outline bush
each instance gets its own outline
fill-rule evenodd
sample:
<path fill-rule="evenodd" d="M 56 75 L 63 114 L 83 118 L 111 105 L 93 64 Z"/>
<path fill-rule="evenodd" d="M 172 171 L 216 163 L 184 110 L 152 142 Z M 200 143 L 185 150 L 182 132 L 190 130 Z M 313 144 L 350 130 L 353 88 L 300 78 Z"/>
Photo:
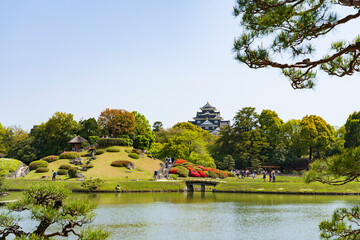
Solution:
<path fill-rule="evenodd" d="M 208 176 L 202 171 L 198 171 L 200 170 L 196 171 L 201 175 L 199 176 L 205 178 Z"/>
<path fill-rule="evenodd" d="M 89 141 L 90 145 L 94 145 L 98 143 L 100 139 L 100 137 L 98 136 L 89 136 Z"/>
<path fill-rule="evenodd" d="M 208 176 L 206 177 L 213 178 L 218 178 L 218 176 L 214 171 L 210 170 L 206 171 L 203 172 Z"/>
<path fill-rule="evenodd" d="M 125 149 L 124 151 L 127 153 L 131 153 L 132 150 L 130 149 Z"/>
<path fill-rule="evenodd" d="M 95 153 L 95 155 L 99 155 L 105 153 L 105 150 L 103 149 L 97 149 Z"/>
<path fill-rule="evenodd" d="M 120 152 L 121 150 L 122 149 L 118 146 L 113 146 L 109 147 L 105 150 L 108 152 Z"/>
<path fill-rule="evenodd" d="M 60 157 L 55 155 L 52 155 L 45 157 L 40 160 L 43 160 L 49 163 L 52 162 L 56 161 L 60 159 Z"/>
<path fill-rule="evenodd" d="M 98 142 L 98 146 L 104 148 L 111 146 L 132 146 L 133 144 L 133 143 L 132 139 L 128 138 L 100 138 Z"/>
<path fill-rule="evenodd" d="M 126 167 L 129 163 L 133 163 L 131 161 L 123 160 L 118 160 L 113 162 L 112 161 L 111 166 L 116 167 Z"/>
<path fill-rule="evenodd" d="M 82 187 L 88 190 L 88 191 L 92 191 L 96 190 L 100 188 L 104 181 L 101 179 L 97 178 L 95 179 L 88 179 L 84 180 L 81 184 L 81 188 Z"/>
<path fill-rule="evenodd" d="M 131 153 L 129 154 L 128 155 L 128 156 L 134 159 L 139 159 L 139 155 L 135 153 Z"/>
<path fill-rule="evenodd" d="M 70 178 L 76 178 L 77 176 L 78 170 L 75 168 L 71 168 L 68 170 L 68 174 Z"/>
<path fill-rule="evenodd" d="M 48 168 L 44 167 L 38 167 L 35 172 L 38 173 L 42 173 L 47 172 L 50 170 Z"/>
<path fill-rule="evenodd" d="M 42 160 L 37 160 L 39 161 L 34 161 L 29 164 L 30 171 L 31 170 L 35 170 L 40 167 L 45 168 L 47 168 L 49 165 L 46 161 Z"/>
<path fill-rule="evenodd" d="M 179 178 L 177 177 L 179 176 L 175 174 L 171 174 L 170 177 L 170 178 L 175 179 Z"/>
<path fill-rule="evenodd" d="M 152 158 L 153 156 L 150 154 L 147 155 L 148 158 Z"/>
<path fill-rule="evenodd" d="M 67 175 L 68 171 L 65 169 L 60 169 L 57 171 L 58 175 Z"/>
<path fill-rule="evenodd" d="M 189 173 L 189 170 L 185 168 L 181 167 L 179 167 L 177 173 L 179 176 L 180 177 L 188 177 Z"/>
<path fill-rule="evenodd" d="M 195 171 L 191 171 L 190 174 L 191 177 L 200 177 L 200 174 L 199 173 Z"/>
<path fill-rule="evenodd" d="M 226 171 L 226 172 L 228 175 L 228 177 L 235 177 L 237 176 L 233 173 L 229 171 Z"/>
<path fill-rule="evenodd" d="M 133 153 L 140 154 L 141 152 L 136 149 L 132 149 L 131 153 Z"/>
<path fill-rule="evenodd" d="M 60 159 L 75 159 L 80 157 L 80 153 L 72 151 L 68 152 L 64 152 L 60 154 Z"/>
<path fill-rule="evenodd" d="M 82 143 L 81 144 L 81 148 L 86 148 L 90 146 L 90 143 L 88 142 L 84 142 Z"/>
<path fill-rule="evenodd" d="M 61 165 L 60 165 L 59 169 L 63 169 L 67 170 L 71 168 L 72 168 L 72 166 L 68 164 L 63 164 Z"/>
<path fill-rule="evenodd" d="M 86 168 L 93 168 L 94 167 L 93 164 L 88 164 L 87 163 Z"/>
<path fill-rule="evenodd" d="M 219 178 L 223 179 L 227 178 L 227 176 L 224 172 L 220 171 L 219 172 Z"/>

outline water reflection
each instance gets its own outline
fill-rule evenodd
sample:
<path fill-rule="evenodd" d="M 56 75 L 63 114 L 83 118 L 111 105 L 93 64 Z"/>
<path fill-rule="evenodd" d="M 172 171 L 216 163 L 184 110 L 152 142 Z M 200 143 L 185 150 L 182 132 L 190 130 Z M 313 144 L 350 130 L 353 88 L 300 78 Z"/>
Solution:
<path fill-rule="evenodd" d="M 72 198 L 95 201 L 98 205 L 96 212 L 97 216 L 94 224 L 103 228 L 108 228 L 111 232 L 112 239 L 190 239 L 194 238 L 213 239 L 244 239 L 248 238 L 257 239 L 319 239 L 318 225 L 320 221 L 331 216 L 333 210 L 339 207 L 351 206 L 359 201 L 359 196 L 330 196 L 296 195 L 250 194 L 216 193 L 208 192 L 204 193 L 196 192 L 194 193 L 118 193 L 96 194 L 73 194 Z M 20 197 L 21 193 L 16 193 L 11 196 L 15 198 Z"/>

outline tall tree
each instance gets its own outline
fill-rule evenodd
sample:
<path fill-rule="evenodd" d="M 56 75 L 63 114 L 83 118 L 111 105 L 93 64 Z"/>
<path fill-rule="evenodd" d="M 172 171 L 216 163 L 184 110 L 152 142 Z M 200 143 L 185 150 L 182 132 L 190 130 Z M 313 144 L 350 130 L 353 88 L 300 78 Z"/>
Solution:
<path fill-rule="evenodd" d="M 100 128 L 95 118 L 91 118 L 82 120 L 79 121 L 80 127 L 79 135 L 87 139 L 89 139 L 89 136 L 100 136 Z"/>
<path fill-rule="evenodd" d="M 0 122 L 0 154 L 5 154 L 6 152 L 6 147 L 5 140 L 4 140 L 6 132 L 5 129 L 1 124 Z"/>
<path fill-rule="evenodd" d="M 314 115 L 306 116 L 300 121 L 301 130 L 300 134 L 305 142 L 307 146 L 309 155 L 309 160 L 312 161 L 315 153 L 316 154 L 316 158 L 320 158 L 324 156 L 325 151 L 330 148 L 330 144 L 333 140 L 333 128 L 328 124 L 327 124 L 325 120 L 318 116 Z"/>
<path fill-rule="evenodd" d="M 134 147 L 144 149 L 150 149 L 150 148 L 152 144 L 155 140 L 155 133 L 151 130 L 151 126 L 149 122 L 144 115 L 141 114 L 136 111 L 133 111 L 132 114 L 134 115 L 135 119 L 135 126 L 134 137 L 135 135 L 134 143 Z"/>
<path fill-rule="evenodd" d="M 135 118 L 133 114 L 125 110 L 121 109 L 110 109 L 108 108 L 101 112 L 101 113 L 98 119 L 98 123 L 100 127 L 105 135 L 112 135 L 115 137 L 122 135 L 128 135 L 133 134 L 135 127 Z"/>
<path fill-rule="evenodd" d="M 161 132 L 159 131 L 163 130 L 163 123 L 159 121 L 158 121 L 154 122 L 154 123 L 152 127 L 153 131 L 156 132 Z"/>
<path fill-rule="evenodd" d="M 241 18 L 240 22 L 243 30 L 241 35 L 234 42 L 234 50 L 237 60 L 246 64 L 251 68 L 259 68 L 272 67 L 281 69 L 283 74 L 291 80 L 291 84 L 294 89 L 313 87 L 317 69 L 324 71 L 328 74 L 341 77 L 347 75 L 351 75 L 355 72 L 360 72 L 360 35 L 353 40 L 343 40 L 332 43 L 319 59 L 309 59 L 315 56 L 316 48 L 313 43 L 316 39 L 325 35 L 347 23 L 351 24 L 353 20 L 360 17 L 359 0 L 345 0 L 335 1 L 313 0 L 274 0 L 270 1 L 258 0 L 237 0 L 233 12 L 235 16 Z M 341 9 L 338 4 L 348 5 L 345 16 L 339 17 Z M 280 56 L 287 60 L 282 61 Z M 293 61 L 289 62 L 290 57 Z M 353 24 L 353 28 L 357 27 Z"/>
<path fill-rule="evenodd" d="M 344 146 L 347 148 L 352 148 L 360 146 L 360 110 L 359 112 L 355 112 L 349 115 L 349 116 L 345 124 L 345 141 Z"/>

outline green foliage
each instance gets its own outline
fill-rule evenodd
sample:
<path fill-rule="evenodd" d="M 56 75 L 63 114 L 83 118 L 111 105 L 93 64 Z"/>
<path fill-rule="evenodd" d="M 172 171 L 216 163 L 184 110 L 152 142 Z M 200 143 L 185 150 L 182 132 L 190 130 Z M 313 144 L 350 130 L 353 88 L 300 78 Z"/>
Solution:
<path fill-rule="evenodd" d="M 14 144 L 13 142 L 8 149 L 7 157 L 12 158 L 18 159 L 26 164 L 28 164 L 36 159 L 37 159 L 37 150 L 33 145 L 34 138 L 32 137 L 26 137 L 17 141 L 14 140 Z"/>
<path fill-rule="evenodd" d="M 139 155 L 135 153 L 129 153 L 128 156 L 134 159 L 139 159 Z"/>
<path fill-rule="evenodd" d="M 324 156 L 325 152 L 330 148 L 330 143 L 333 142 L 333 129 L 330 125 L 325 122 L 325 120 L 318 116 L 314 115 L 306 116 L 300 121 L 301 130 L 300 134 L 303 140 L 304 140 L 309 152 L 309 157 L 310 161 L 313 160 L 314 153 L 316 156 L 316 158 L 320 158 Z"/>
<path fill-rule="evenodd" d="M 76 178 L 77 176 L 78 170 L 75 168 L 72 168 L 68 169 L 68 176 L 71 178 Z"/>
<path fill-rule="evenodd" d="M 34 161 L 30 163 L 29 168 L 31 170 L 35 170 L 40 167 L 45 168 L 47 168 L 49 165 L 46 161 L 42 160 L 37 160 L 39 161 Z"/>
<path fill-rule="evenodd" d="M 25 190 L 23 199 L 14 203 L 8 205 L 8 211 L 2 211 L 0 214 L 0 238 L 4 239 L 10 234 L 14 234 L 18 237 L 15 239 L 49 239 L 49 237 L 68 237 L 81 236 L 77 239 L 92 239 L 88 236 L 95 236 L 99 239 L 105 239 L 108 235 L 103 231 L 92 230 L 84 229 L 80 232 L 74 227 L 91 223 L 94 219 L 94 215 L 93 211 L 96 206 L 91 201 L 75 200 L 71 200 L 67 199 L 70 193 L 64 186 L 60 185 L 41 184 L 32 186 Z M 22 212 L 28 210 L 29 217 L 25 215 L 24 222 L 34 221 L 35 228 L 31 232 L 27 232 L 21 227 L 23 226 L 22 217 L 20 217 L 14 212 Z M 51 230 L 53 224 L 58 226 L 60 229 Z"/>
<path fill-rule="evenodd" d="M 134 142 L 134 146 L 135 148 L 144 149 L 149 149 L 154 141 L 155 141 L 155 137 L 153 136 L 149 137 L 148 135 L 137 135 L 135 138 Z"/>
<path fill-rule="evenodd" d="M 359 17 L 356 7 L 350 7 L 344 11 L 347 14 L 337 14 L 336 10 L 340 10 L 340 8 L 334 8 L 333 5 L 342 4 L 347 1 L 334 2 L 336 1 L 305 1 L 301 0 L 287 1 L 283 1 L 277 0 L 260 2 L 256 0 L 251 0 L 247 1 L 237 0 L 234 9 L 234 16 L 240 18 L 240 23 L 242 27 L 241 35 L 235 39 L 233 51 L 237 60 L 245 64 L 251 68 L 258 68 L 273 67 L 281 69 L 283 74 L 291 80 L 292 87 L 296 89 L 303 88 L 313 88 L 317 70 L 322 70 L 331 75 L 335 75 L 341 77 L 347 75 L 352 75 L 355 71 L 359 72 L 359 57 L 356 53 L 360 48 L 358 43 L 359 37 L 352 41 L 341 41 L 331 44 L 331 50 L 326 50 L 319 59 L 310 60 L 310 58 L 315 56 L 316 49 L 313 44 L 316 39 L 325 35 L 333 30 L 337 27 Z M 353 4 L 349 0 L 347 5 Z"/>
<path fill-rule="evenodd" d="M 72 151 L 68 152 L 64 152 L 60 154 L 60 159 L 73 159 L 80 158 L 80 153 Z"/>
<path fill-rule="evenodd" d="M 228 170 L 234 169 L 235 165 L 235 161 L 231 155 L 226 155 L 228 156 L 225 156 L 223 160 L 221 162 L 217 162 L 217 165 L 219 169 Z"/>
<path fill-rule="evenodd" d="M 51 171 L 48 169 L 50 168 L 42 167 L 38 167 L 35 172 L 38 173 L 43 173 Z"/>
<path fill-rule="evenodd" d="M 208 176 L 206 177 L 213 178 L 217 178 L 220 176 L 213 171 L 211 170 L 207 170 L 209 171 L 204 171 L 204 173 Z"/>
<path fill-rule="evenodd" d="M 98 143 L 100 139 L 100 137 L 98 136 L 89 136 L 89 141 L 90 145 L 94 145 Z"/>
<path fill-rule="evenodd" d="M 135 136 L 134 142 L 134 146 L 135 148 L 144 149 L 150 149 L 150 148 L 152 144 L 155 140 L 155 135 L 153 131 L 151 130 L 151 126 L 145 116 L 133 110 L 132 114 L 134 115 L 135 119 L 135 132 L 134 136 Z"/>
<path fill-rule="evenodd" d="M 89 227 L 85 228 L 80 229 L 80 233 L 79 240 L 103 240 L 107 239 L 110 235 L 109 232 L 108 232 L 102 228 L 94 228 Z"/>
<path fill-rule="evenodd" d="M 95 118 L 90 118 L 86 120 L 80 120 L 79 123 L 80 126 L 79 135 L 86 139 L 89 139 L 90 141 L 90 136 L 100 136 L 100 128 Z M 90 142 L 91 146 L 92 145 L 95 144 Z"/>
<path fill-rule="evenodd" d="M 113 161 L 111 164 L 111 166 L 116 167 L 125 167 L 129 164 L 134 164 L 130 161 L 124 160 L 116 160 L 118 161 Z"/>
<path fill-rule="evenodd" d="M 225 172 L 227 173 L 229 177 L 236 177 L 236 176 L 233 172 L 227 171 Z"/>
<path fill-rule="evenodd" d="M 219 173 L 219 178 L 222 179 L 223 179 L 227 178 L 226 174 L 224 174 L 221 170 Z"/>
<path fill-rule="evenodd" d="M 129 149 L 125 149 L 126 154 L 127 153 L 131 153 L 133 151 Z"/>
<path fill-rule="evenodd" d="M 152 127 L 153 132 L 161 132 L 159 131 L 163 130 L 163 123 L 159 121 L 158 121 L 154 122 L 154 123 Z"/>
<path fill-rule="evenodd" d="M 360 146 L 360 110 L 359 112 L 355 112 L 349 115 L 349 116 L 345 124 L 345 137 L 344 135 L 345 140 L 344 147 L 347 148 L 352 148 Z"/>
<path fill-rule="evenodd" d="M 12 172 L 15 172 L 21 162 L 19 160 L 7 158 L 0 158 L 0 177 L 4 175 L 6 175 Z"/>
<path fill-rule="evenodd" d="M 98 178 L 94 179 L 86 179 L 81 183 L 81 187 L 82 187 L 88 190 L 89 191 L 93 191 L 97 190 L 102 186 L 104 181 L 101 179 Z"/>
<path fill-rule="evenodd" d="M 72 166 L 68 164 L 64 164 L 60 165 L 59 169 L 63 169 L 67 170 L 71 168 Z"/>
<path fill-rule="evenodd" d="M 132 139 L 126 138 L 101 138 L 100 140 L 99 138 L 98 146 L 102 148 L 105 148 L 111 146 L 132 146 L 133 144 L 133 143 Z"/>
<path fill-rule="evenodd" d="M 189 170 L 183 167 L 178 167 L 179 170 L 177 172 L 178 176 L 181 177 L 188 177 L 190 172 Z"/>
<path fill-rule="evenodd" d="M 49 163 L 52 162 L 56 161 L 60 159 L 60 157 L 55 155 L 52 155 L 45 157 L 40 160 L 43 160 Z"/>
<path fill-rule="evenodd" d="M 57 172 L 58 175 L 67 175 L 68 173 L 69 172 L 65 169 L 59 169 Z"/>
<path fill-rule="evenodd" d="M 105 151 L 104 149 L 103 149 L 96 149 L 95 155 L 100 155 L 106 152 Z"/>
<path fill-rule="evenodd" d="M 122 149 L 118 146 L 113 146 L 109 147 L 105 150 L 108 152 L 120 152 L 121 150 Z"/>

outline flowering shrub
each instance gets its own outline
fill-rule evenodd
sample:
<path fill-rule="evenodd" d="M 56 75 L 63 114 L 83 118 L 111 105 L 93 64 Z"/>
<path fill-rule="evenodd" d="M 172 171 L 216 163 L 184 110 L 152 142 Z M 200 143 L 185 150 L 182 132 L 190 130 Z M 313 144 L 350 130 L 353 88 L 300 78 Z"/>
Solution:
<path fill-rule="evenodd" d="M 195 171 L 191 171 L 190 174 L 191 177 L 200 177 L 200 174 L 199 173 Z"/>
<path fill-rule="evenodd" d="M 187 163 L 187 161 L 182 159 L 177 159 L 174 164 L 178 164 Z"/>
<path fill-rule="evenodd" d="M 207 170 L 209 171 L 204 171 L 204 173 L 208 176 L 206 177 L 213 178 L 218 178 L 219 177 L 218 174 L 217 174 L 213 171 L 211 170 Z"/>
<path fill-rule="evenodd" d="M 186 167 L 189 171 L 196 171 L 196 169 L 190 166 Z"/>
<path fill-rule="evenodd" d="M 178 170 L 179 172 L 179 169 L 177 168 L 171 168 L 170 173 L 171 174 L 176 174 Z"/>
<path fill-rule="evenodd" d="M 126 160 L 118 160 L 113 162 L 112 161 L 111 166 L 116 167 L 125 167 L 129 164 L 133 162 L 131 162 Z"/>
<path fill-rule="evenodd" d="M 37 160 L 39 161 L 34 161 L 29 164 L 30 171 L 31 170 L 35 170 L 40 167 L 45 168 L 47 168 L 49 165 L 46 161 L 42 160 Z"/>
<path fill-rule="evenodd" d="M 222 179 L 226 179 L 224 178 L 228 177 L 226 173 L 222 171 L 219 171 L 219 177 Z"/>
<path fill-rule="evenodd" d="M 228 177 L 236 177 L 234 173 L 229 171 L 226 171 L 226 172 L 228 175 Z"/>
<path fill-rule="evenodd" d="M 208 176 L 202 171 L 197 171 L 200 175 L 200 177 L 206 178 Z"/>
<path fill-rule="evenodd" d="M 52 155 L 45 157 L 40 160 L 43 160 L 49 163 L 52 162 L 56 161 L 60 159 L 60 157 L 55 155 Z"/>
<path fill-rule="evenodd" d="M 80 154 L 77 152 L 72 151 L 68 152 L 64 152 L 60 154 L 60 159 L 75 159 L 80 157 Z"/>
<path fill-rule="evenodd" d="M 206 167 L 199 165 L 195 167 L 198 168 L 200 168 L 203 172 L 203 169 Z"/>

